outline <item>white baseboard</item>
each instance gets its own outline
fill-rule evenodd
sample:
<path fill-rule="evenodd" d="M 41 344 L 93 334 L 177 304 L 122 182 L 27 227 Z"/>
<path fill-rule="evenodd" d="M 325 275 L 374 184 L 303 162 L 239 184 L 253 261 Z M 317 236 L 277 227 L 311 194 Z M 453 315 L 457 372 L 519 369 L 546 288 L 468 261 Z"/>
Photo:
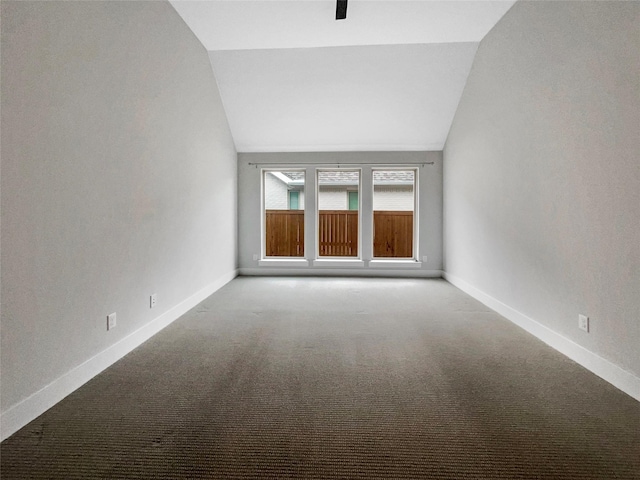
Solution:
<path fill-rule="evenodd" d="M 238 275 L 238 270 L 234 270 L 226 274 L 134 332 L 63 375 L 41 389 L 2 413 L 0 417 L 0 435 L 2 441 L 30 422 L 87 382 L 170 324 L 219 289 Z"/>
<path fill-rule="evenodd" d="M 337 276 L 360 277 L 386 277 L 409 278 L 442 278 L 442 270 L 394 269 L 350 268 L 326 268 L 322 267 L 308 268 L 271 268 L 259 267 L 257 268 L 239 268 L 239 275 L 246 276 Z"/>
<path fill-rule="evenodd" d="M 640 378 L 572 341 L 554 331 L 522 313 L 494 298 L 463 280 L 445 272 L 442 277 L 447 281 L 533 335 L 566 356 L 640 402 Z"/>

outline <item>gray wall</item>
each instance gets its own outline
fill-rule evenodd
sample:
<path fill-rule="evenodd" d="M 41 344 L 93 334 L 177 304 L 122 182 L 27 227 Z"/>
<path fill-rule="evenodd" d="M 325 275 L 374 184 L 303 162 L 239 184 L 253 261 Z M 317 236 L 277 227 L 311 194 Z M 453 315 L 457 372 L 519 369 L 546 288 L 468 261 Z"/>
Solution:
<path fill-rule="evenodd" d="M 2 2 L 2 179 L 1 183 L 2 231 L 2 308 L 1 331 L 2 407 L 4 411 L 236 268 L 236 154 L 206 51 L 168 2 Z M 106 332 L 106 314 L 117 312 L 117 328 Z M 149 307 L 149 294 L 158 294 L 158 304 L 152 311 Z"/>
<path fill-rule="evenodd" d="M 239 268 L 252 269 L 258 267 L 258 261 L 253 260 L 253 254 L 261 251 L 260 168 L 249 163 L 261 163 L 283 165 L 311 165 L 320 163 L 351 164 L 376 164 L 387 165 L 422 162 L 436 162 L 419 168 L 419 219 L 420 231 L 419 256 L 428 256 L 428 261 L 421 266 L 422 271 L 438 271 L 442 269 L 442 152 L 313 152 L 309 153 L 238 153 L 239 182 L 238 191 L 239 201 L 238 205 L 239 217 Z M 306 258 L 313 259 L 313 252 L 308 248 Z M 363 245 L 363 255 L 366 250 Z"/>
<path fill-rule="evenodd" d="M 640 54 L 640 2 L 529 2 L 519 1 L 482 41 L 446 143 L 444 165 L 445 271 L 632 373 L 640 377 Z M 577 328 L 578 313 L 590 316 L 592 331 L 588 334 Z"/>

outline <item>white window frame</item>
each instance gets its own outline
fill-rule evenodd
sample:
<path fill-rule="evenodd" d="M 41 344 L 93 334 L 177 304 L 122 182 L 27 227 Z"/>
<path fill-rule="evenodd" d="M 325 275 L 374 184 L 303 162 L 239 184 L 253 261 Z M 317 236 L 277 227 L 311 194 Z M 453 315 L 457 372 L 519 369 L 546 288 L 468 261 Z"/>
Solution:
<path fill-rule="evenodd" d="M 314 266 L 337 267 L 343 267 L 347 266 L 360 267 L 364 266 L 364 262 L 362 258 L 362 201 L 361 197 L 362 177 L 362 167 L 356 167 L 342 168 L 338 167 L 323 167 L 315 169 L 315 231 L 315 249 Z M 349 257 L 343 256 L 320 256 L 319 253 L 320 242 L 319 237 L 319 216 L 320 208 L 319 204 L 320 188 L 319 176 L 321 172 L 358 172 L 358 232 L 357 247 L 358 255 Z M 348 193 L 346 193 L 347 209 L 348 211 Z"/>
<path fill-rule="evenodd" d="M 422 267 L 421 262 L 419 260 L 419 174 L 419 168 L 415 166 L 403 166 L 399 165 L 389 166 L 384 166 L 372 165 L 371 168 L 372 221 L 371 242 L 372 254 L 369 263 L 370 267 L 385 268 L 414 267 Z M 373 229 L 375 228 L 373 217 L 373 204 L 375 193 L 375 187 L 373 177 L 375 171 L 413 171 L 414 175 L 413 192 L 413 234 L 412 257 L 375 257 L 373 254 Z"/>
<path fill-rule="evenodd" d="M 360 164 L 346 167 L 305 164 L 289 164 L 271 165 L 261 169 L 260 186 L 260 231 L 261 253 L 258 263 L 259 267 L 314 267 L 331 269 L 368 267 L 374 269 L 406 269 L 421 268 L 419 245 L 419 228 L 420 224 L 419 199 L 420 183 L 419 169 L 416 165 Z M 373 198 L 374 194 L 373 173 L 377 170 L 398 170 L 403 171 L 412 170 L 414 175 L 413 256 L 409 258 L 373 257 Z M 337 257 L 319 256 L 319 185 L 318 174 L 322 171 L 357 171 L 359 175 L 358 190 L 358 255 L 353 257 Z M 291 171 L 303 172 L 305 176 L 304 189 L 304 206 L 305 224 L 304 257 L 266 257 L 266 219 L 265 178 L 267 172 L 282 172 Z M 366 201 L 367 212 L 362 209 Z M 371 217 L 364 221 L 365 214 Z M 365 180 L 368 188 L 363 189 Z M 371 243 L 365 247 L 365 242 Z"/>
<path fill-rule="evenodd" d="M 305 267 L 309 265 L 307 258 L 308 247 L 305 233 L 303 253 L 303 257 L 283 256 L 266 256 L 266 204 L 265 191 L 266 177 L 267 173 L 278 173 L 284 171 L 302 172 L 305 176 L 304 184 L 306 193 L 307 183 L 307 173 L 304 167 L 297 165 L 290 166 L 261 168 L 260 187 L 260 196 L 261 200 L 260 209 L 260 236 L 261 250 L 259 262 L 259 266 L 280 267 L 298 266 Z M 306 222 L 307 211 L 305 203 L 303 210 Z M 287 192 L 287 205 L 289 206 L 288 190 Z"/>

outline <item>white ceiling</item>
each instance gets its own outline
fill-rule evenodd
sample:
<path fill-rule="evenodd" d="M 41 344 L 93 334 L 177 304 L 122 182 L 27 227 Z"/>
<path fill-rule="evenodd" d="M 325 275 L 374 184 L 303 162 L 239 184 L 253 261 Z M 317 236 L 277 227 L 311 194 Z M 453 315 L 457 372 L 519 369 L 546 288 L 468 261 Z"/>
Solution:
<path fill-rule="evenodd" d="M 443 146 L 479 42 L 513 4 L 514 0 L 497 1 L 433 0 L 412 1 L 398 0 L 349 0 L 346 20 L 335 21 L 335 0 L 260 0 L 171 0 L 172 4 L 208 51 L 238 151 L 441 150 Z"/>
<path fill-rule="evenodd" d="M 210 54 L 238 151 L 438 150 L 442 148 L 477 47 L 476 42 L 459 44 L 334 47 L 305 49 L 221 51 Z"/>
<path fill-rule="evenodd" d="M 420 1 L 390 0 L 352 0 L 348 1 L 347 20 L 335 21 L 336 0 L 295 0 L 291 1 L 269 0 L 254 1 L 238 0 L 206 1 L 172 0 L 173 6 L 208 50 L 266 49 L 283 48 L 307 48 L 329 46 L 375 45 L 425 43 L 479 42 L 512 5 L 515 1 L 467 0 L 424 0 Z"/>

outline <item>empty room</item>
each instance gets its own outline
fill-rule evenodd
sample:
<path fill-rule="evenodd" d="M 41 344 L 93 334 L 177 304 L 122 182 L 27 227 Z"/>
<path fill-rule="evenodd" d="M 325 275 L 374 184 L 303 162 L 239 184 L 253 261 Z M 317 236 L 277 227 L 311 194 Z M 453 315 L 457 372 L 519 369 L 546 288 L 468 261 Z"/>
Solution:
<path fill-rule="evenodd" d="M 1 0 L 0 10 L 0 478 L 5 479 L 503 479 L 640 480 L 640 1 L 423 0 L 241 0 L 57 1 Z"/>

